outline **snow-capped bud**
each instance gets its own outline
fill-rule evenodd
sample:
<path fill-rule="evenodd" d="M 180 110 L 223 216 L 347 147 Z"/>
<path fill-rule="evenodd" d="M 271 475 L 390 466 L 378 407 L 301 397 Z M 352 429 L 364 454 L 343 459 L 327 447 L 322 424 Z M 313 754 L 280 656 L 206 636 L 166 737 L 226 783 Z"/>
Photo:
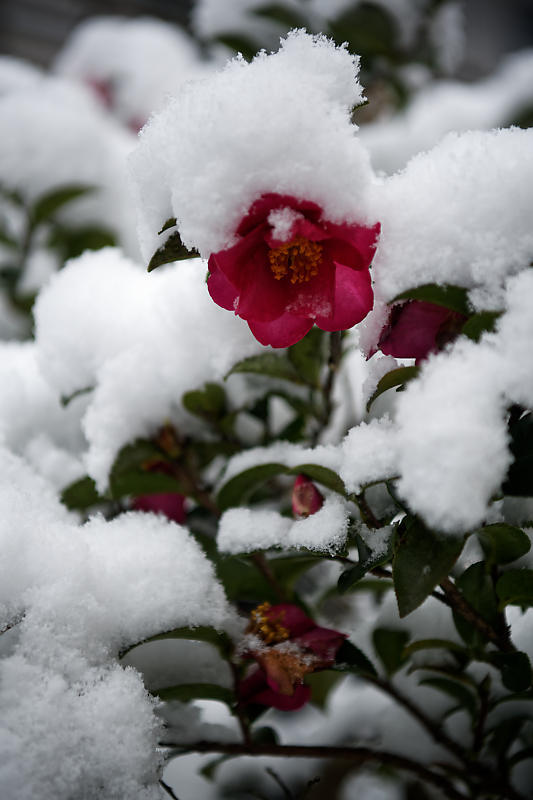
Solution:
<path fill-rule="evenodd" d="M 303 475 L 298 475 L 294 483 L 292 494 L 292 508 L 293 512 L 296 517 L 306 517 L 317 512 L 322 507 L 324 500 L 322 495 L 311 480 Z"/>

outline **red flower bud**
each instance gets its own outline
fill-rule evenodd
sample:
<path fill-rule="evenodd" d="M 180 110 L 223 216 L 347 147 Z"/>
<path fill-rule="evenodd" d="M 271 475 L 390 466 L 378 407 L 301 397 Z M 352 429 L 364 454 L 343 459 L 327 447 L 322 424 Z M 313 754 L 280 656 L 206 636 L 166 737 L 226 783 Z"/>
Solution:
<path fill-rule="evenodd" d="M 297 517 L 306 517 L 317 512 L 322 507 L 324 500 L 322 495 L 311 480 L 303 475 L 298 475 L 294 483 L 292 493 L 292 506 L 293 514 Z"/>
<path fill-rule="evenodd" d="M 134 499 L 132 503 L 132 509 L 144 512 L 150 512 L 164 515 L 169 519 L 178 523 L 184 523 L 186 516 L 184 505 L 185 498 L 180 493 L 154 493 L 152 494 L 142 495 Z"/>
<path fill-rule="evenodd" d="M 450 309 L 424 301 L 412 300 L 392 308 L 387 323 L 382 330 L 379 338 L 378 347 L 384 354 L 400 358 L 414 358 L 418 361 L 425 359 L 431 353 L 440 351 L 458 336 L 467 317 Z"/>

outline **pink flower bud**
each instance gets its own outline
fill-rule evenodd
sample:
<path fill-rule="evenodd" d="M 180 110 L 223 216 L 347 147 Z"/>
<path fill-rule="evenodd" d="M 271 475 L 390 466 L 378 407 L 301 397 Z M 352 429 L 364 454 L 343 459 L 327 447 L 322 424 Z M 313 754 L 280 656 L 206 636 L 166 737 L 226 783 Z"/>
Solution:
<path fill-rule="evenodd" d="M 144 512 L 150 512 L 164 515 L 169 519 L 178 523 L 184 523 L 186 516 L 184 505 L 185 498 L 180 493 L 154 493 L 152 494 L 142 495 L 134 499 L 132 503 L 132 509 Z"/>
<path fill-rule="evenodd" d="M 292 508 L 293 512 L 296 517 L 306 517 L 317 512 L 322 507 L 324 500 L 322 495 L 311 480 L 303 475 L 298 475 L 294 483 L 292 494 Z"/>

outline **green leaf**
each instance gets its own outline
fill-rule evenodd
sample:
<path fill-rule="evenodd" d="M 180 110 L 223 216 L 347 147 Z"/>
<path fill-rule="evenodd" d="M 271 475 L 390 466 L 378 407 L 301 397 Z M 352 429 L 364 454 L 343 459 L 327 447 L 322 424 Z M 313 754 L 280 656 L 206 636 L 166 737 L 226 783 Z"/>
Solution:
<path fill-rule="evenodd" d="M 94 480 L 87 475 L 69 485 L 61 492 L 61 501 L 69 510 L 84 510 L 96 505 L 104 502 L 104 499 L 98 494 Z"/>
<path fill-rule="evenodd" d="M 498 611 L 492 581 L 487 571 L 486 563 L 481 561 L 473 564 L 456 579 L 455 584 L 469 604 L 490 624 L 497 624 L 498 619 L 497 612 Z M 453 619 L 457 630 L 465 642 L 473 647 L 485 645 L 485 640 L 479 630 L 472 625 L 460 614 L 453 612 Z"/>
<path fill-rule="evenodd" d="M 226 688 L 210 683 L 192 683 L 188 684 L 181 684 L 154 690 L 150 690 L 150 694 L 158 697 L 165 702 L 176 700 L 183 702 L 197 699 L 212 700 L 216 700 L 224 703 L 230 707 L 234 705 L 234 695 L 232 691 Z"/>
<path fill-rule="evenodd" d="M 408 657 L 414 653 L 428 649 L 443 649 L 448 650 L 455 654 L 466 654 L 465 648 L 454 641 L 436 638 L 429 638 L 427 639 L 423 639 L 412 642 L 404 648 L 404 655 Z"/>
<path fill-rule="evenodd" d="M 405 663 L 406 659 L 404 652 L 405 647 L 409 639 L 409 633 L 403 630 L 378 627 L 373 631 L 373 641 L 374 647 L 389 677 L 393 674 Z"/>
<path fill-rule="evenodd" d="M 154 254 L 149 262 L 147 270 L 150 272 L 167 263 L 183 260 L 199 256 L 198 250 L 193 249 L 189 250 L 182 242 L 179 232 L 177 230 L 169 236 L 164 244 L 159 247 Z"/>
<path fill-rule="evenodd" d="M 397 26 L 392 15 L 385 10 L 372 3 L 362 2 L 354 7 L 349 8 L 335 19 L 329 22 L 329 32 L 339 45 L 347 41 L 350 52 L 361 55 L 363 63 L 370 62 L 378 56 L 388 58 L 395 57 L 398 35 Z"/>
<path fill-rule="evenodd" d="M 167 219 L 162 228 L 158 231 L 158 235 L 160 235 L 164 232 L 171 228 L 176 226 L 177 225 L 177 221 L 175 217 L 174 217 Z"/>
<path fill-rule="evenodd" d="M 8 247 L 12 249 L 17 249 L 18 245 L 17 241 L 7 234 L 4 230 L 0 229 L 0 245 Z"/>
<path fill-rule="evenodd" d="M 78 397 L 86 394 L 90 392 L 94 389 L 94 386 L 89 386 L 76 390 L 69 395 L 65 395 L 61 396 L 60 400 L 62 407 L 67 407 L 72 401 Z"/>
<path fill-rule="evenodd" d="M 307 675 L 304 682 L 311 688 L 311 700 L 312 704 L 321 709 L 325 709 L 329 695 L 338 683 L 343 677 L 338 670 L 323 670 Z"/>
<path fill-rule="evenodd" d="M 239 506 L 256 487 L 272 478 L 281 474 L 285 474 L 287 469 L 283 464 L 275 463 L 270 463 L 252 467 L 236 475 L 223 485 L 219 491 L 217 497 L 217 502 L 221 512 L 231 507 Z"/>
<path fill-rule="evenodd" d="M 210 644 L 217 648 L 223 658 L 227 659 L 232 651 L 232 644 L 227 634 L 209 626 L 199 626 L 197 627 L 183 627 L 157 634 L 134 644 L 123 650 L 120 655 L 121 658 L 132 650 L 138 647 L 152 642 L 169 639 L 182 639 L 205 642 Z"/>
<path fill-rule="evenodd" d="M 287 349 L 288 358 L 305 383 L 314 387 L 318 387 L 321 370 L 324 360 L 324 332 L 315 326 L 309 332 L 305 337 L 298 342 Z"/>
<path fill-rule="evenodd" d="M 470 306 L 468 300 L 468 292 L 465 288 L 448 284 L 441 285 L 435 284 L 427 284 L 406 291 L 396 296 L 392 302 L 407 299 L 419 300 L 435 304 L 449 309 L 461 314 L 468 316 L 471 312 Z"/>
<path fill-rule="evenodd" d="M 501 608 L 507 605 L 533 606 L 533 569 L 517 569 L 505 572 L 499 579 L 496 586 L 496 590 L 500 603 Z"/>
<path fill-rule="evenodd" d="M 374 551 L 369 550 L 364 558 L 360 547 L 359 554 L 360 561 L 341 574 L 338 580 L 337 589 L 342 594 L 348 591 L 368 573 L 372 569 L 389 561 L 392 555 L 394 536 L 391 535 L 388 541 L 388 545 L 385 551 L 382 550 Z"/>
<path fill-rule="evenodd" d="M 400 617 L 404 617 L 422 604 L 438 583 L 447 576 L 462 551 L 463 539 L 448 535 L 440 535 L 426 528 L 421 521 L 415 518 L 406 525 L 393 560 L 393 579 Z"/>
<path fill-rule="evenodd" d="M 308 23 L 306 17 L 300 14 L 280 3 L 269 3 L 252 10 L 252 13 L 258 16 L 266 18 L 278 23 L 288 30 L 295 28 L 300 28 L 307 27 Z"/>
<path fill-rule="evenodd" d="M 138 496 L 146 494 L 169 492 L 185 493 L 186 489 L 171 475 L 152 469 L 155 463 L 166 464 L 166 459 L 163 453 L 150 441 L 140 439 L 125 446 L 118 454 L 111 471 L 109 483 L 111 496 L 115 499 L 119 499 L 125 496 Z"/>
<path fill-rule="evenodd" d="M 505 653 L 499 652 L 491 653 L 490 660 L 501 672 L 502 682 L 506 688 L 513 692 L 521 692 L 526 690 L 531 686 L 532 678 L 532 673 L 530 661 L 526 653 L 520 651 Z"/>
<path fill-rule="evenodd" d="M 48 237 L 48 246 L 58 250 L 63 261 L 77 257 L 87 250 L 96 250 L 116 245 L 116 237 L 114 233 L 108 229 L 96 226 L 87 226 L 78 228 L 74 228 L 54 225 Z"/>
<path fill-rule="evenodd" d="M 506 564 L 514 561 L 529 552 L 531 545 L 530 540 L 526 533 L 521 529 L 505 523 L 496 523 L 483 527 L 475 532 L 481 544 L 488 564 Z"/>
<path fill-rule="evenodd" d="M 368 412 L 373 403 L 380 395 L 394 387 L 401 386 L 417 377 L 420 371 L 420 367 L 416 366 L 402 367 L 392 370 L 380 379 L 376 388 L 372 395 L 367 402 L 366 408 Z"/>
<path fill-rule="evenodd" d="M 239 33 L 224 33 L 224 34 L 216 36 L 215 41 L 220 43 L 237 53 L 240 53 L 246 60 L 251 61 L 254 57 L 260 48 L 259 46 L 249 39 Z"/>
<path fill-rule="evenodd" d="M 185 408 L 191 413 L 201 418 L 208 419 L 218 419 L 223 416 L 226 410 L 226 398 L 224 389 L 216 383 L 211 382 L 207 382 L 201 390 L 190 391 L 183 394 L 182 398 L 182 402 Z"/>
<path fill-rule="evenodd" d="M 430 686 L 444 693 L 458 701 L 458 707 L 463 708 L 468 711 L 472 718 L 475 718 L 477 711 L 477 703 L 475 695 L 463 684 L 447 678 L 439 677 L 424 678 L 420 681 L 420 685 Z"/>
<path fill-rule="evenodd" d="M 70 186 L 65 186 L 47 193 L 36 200 L 30 212 L 33 225 L 39 224 L 49 219 L 58 211 L 70 202 L 98 189 L 93 186 L 72 185 Z"/>
<path fill-rule="evenodd" d="M 533 496 L 533 414 L 529 413 L 508 427 L 511 438 L 510 451 L 514 458 L 514 462 L 510 466 L 507 476 L 502 488 L 505 494 L 516 496 Z"/>
<path fill-rule="evenodd" d="M 243 373 L 256 374 L 290 381 L 297 384 L 304 384 L 305 381 L 287 355 L 268 352 L 246 358 L 236 363 L 230 370 L 225 377 L 226 380 L 231 374 L 238 373 Z"/>
<path fill-rule="evenodd" d="M 496 323 L 502 313 L 498 311 L 484 311 L 472 314 L 462 327 L 461 333 L 477 343 L 480 339 L 484 332 L 491 332 L 495 329 Z"/>
<path fill-rule="evenodd" d="M 371 661 L 359 648 L 349 641 L 344 640 L 337 652 L 333 669 L 340 672 L 347 672 L 362 675 L 368 675 L 377 676 L 377 671 Z"/>

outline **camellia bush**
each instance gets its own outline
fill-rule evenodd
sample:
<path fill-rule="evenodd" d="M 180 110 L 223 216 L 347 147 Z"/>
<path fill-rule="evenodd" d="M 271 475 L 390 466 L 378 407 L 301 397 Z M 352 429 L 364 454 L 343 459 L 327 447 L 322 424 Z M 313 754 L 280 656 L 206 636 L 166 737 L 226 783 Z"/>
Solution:
<path fill-rule="evenodd" d="M 533 131 L 505 124 L 531 91 L 516 76 L 532 58 L 523 54 L 511 67 L 516 97 L 505 106 L 494 79 L 467 91 L 495 99 L 491 117 L 476 130 L 423 129 L 425 149 L 408 136 L 408 115 L 357 125 L 367 108 L 354 44 L 295 27 L 274 51 L 235 57 L 179 88 L 133 140 L 130 101 L 122 130 L 86 93 L 55 78 L 34 77 L 30 86 L 0 97 L 0 119 L 27 144 L 35 133 L 25 125 L 32 102 L 56 134 L 42 144 L 48 164 L 66 151 L 72 115 L 76 139 L 92 124 L 85 163 L 77 152 L 49 173 L 0 144 L 3 303 L 16 316 L 20 339 L 0 342 L 0 541 L 0 795 L 8 800 L 87 800 L 335 797 L 341 800 L 525 800 L 533 796 L 533 562 L 530 555 L 533 524 Z M 410 53 L 368 39 L 367 75 L 384 81 Z M 59 120 L 43 111 L 46 93 L 66 98 Z M 407 72 L 394 94 L 406 103 Z M 195 19 L 214 21 L 202 3 Z M 130 236 L 135 213 L 140 251 Z M 375 152 L 367 143 L 372 129 L 380 142 Z M 385 147 L 391 129 L 404 139 Z M 211 35 L 227 48 L 235 38 Z M 314 3 L 315 21 L 326 14 Z"/>

